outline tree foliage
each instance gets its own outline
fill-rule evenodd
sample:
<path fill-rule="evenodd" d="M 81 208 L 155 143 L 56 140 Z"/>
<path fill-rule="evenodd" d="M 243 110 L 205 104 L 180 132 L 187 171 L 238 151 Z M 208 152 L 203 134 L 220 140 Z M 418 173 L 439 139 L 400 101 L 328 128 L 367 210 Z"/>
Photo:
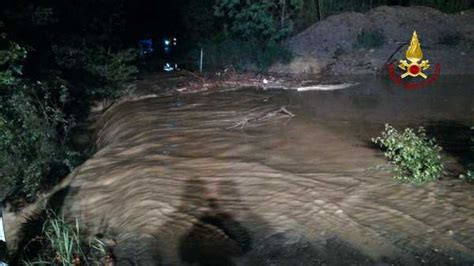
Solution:
<path fill-rule="evenodd" d="M 1 66 L 4 70 L 0 72 L 0 180 L 2 196 L 21 195 L 26 198 L 34 198 L 39 187 L 50 175 L 51 170 L 61 171 L 67 168 L 71 168 L 74 154 L 63 146 L 66 140 L 70 128 L 73 124 L 73 120 L 65 114 L 62 109 L 68 100 L 67 88 L 61 80 L 51 80 L 46 83 L 40 82 L 32 82 L 22 76 L 22 69 L 21 60 L 26 59 L 26 51 L 16 43 L 10 42 L 8 50 L 0 50 L 1 58 Z"/>
<path fill-rule="evenodd" d="M 115 52 L 102 46 L 95 45 L 89 46 L 83 45 L 73 46 L 64 46 L 54 45 L 53 49 L 56 59 L 57 64 L 61 67 L 63 71 L 67 71 L 73 73 L 81 73 L 84 81 L 84 77 L 88 82 L 89 87 L 85 94 L 92 99 L 100 99 L 105 98 L 114 99 L 120 96 L 123 90 L 122 85 L 133 77 L 138 73 L 138 69 L 135 64 L 137 53 L 135 49 L 123 49 Z"/>
<path fill-rule="evenodd" d="M 4 43 L 8 43 L 8 48 L 4 49 L 5 50 L 0 50 L 0 64 L 4 70 L 0 72 L 0 86 L 10 86 L 15 84 L 19 81 L 17 76 L 22 74 L 23 70 L 23 66 L 18 62 L 26 58 L 27 53 L 25 49 L 20 46 L 17 43 L 9 42 L 4 35 L 2 38 Z"/>
<path fill-rule="evenodd" d="M 99 0 L 87 0 L 78 2 L 73 5 L 63 1 L 50 0 L 45 2 L 25 1 L 10 1 L 4 4 L 0 12 L 1 22 L 0 59 L 0 198 L 33 200 L 39 191 L 52 185 L 66 175 L 78 163 L 81 156 L 70 148 L 71 130 L 77 119 L 86 119 L 88 106 L 93 100 L 119 97 L 122 91 L 124 83 L 132 78 L 139 71 L 134 64 L 137 56 L 135 50 L 127 48 L 121 40 L 123 25 L 123 1 Z"/>
<path fill-rule="evenodd" d="M 226 0 L 218 0 L 214 6 L 215 10 L 214 14 L 218 17 L 224 17 L 229 25 L 229 30 L 234 34 L 249 39 L 255 39 L 261 41 L 277 42 L 288 35 L 293 30 L 294 22 L 294 18 L 300 11 L 303 6 L 304 0 L 276 0 L 254 1 Z"/>
<path fill-rule="evenodd" d="M 196 41 L 202 41 L 200 40 L 211 38 L 213 34 L 221 30 L 220 22 L 214 16 L 214 12 L 213 8 L 215 0 L 181 0 L 179 12 L 180 10 L 180 17 L 181 16 L 186 36 L 187 41 L 194 43 Z"/>

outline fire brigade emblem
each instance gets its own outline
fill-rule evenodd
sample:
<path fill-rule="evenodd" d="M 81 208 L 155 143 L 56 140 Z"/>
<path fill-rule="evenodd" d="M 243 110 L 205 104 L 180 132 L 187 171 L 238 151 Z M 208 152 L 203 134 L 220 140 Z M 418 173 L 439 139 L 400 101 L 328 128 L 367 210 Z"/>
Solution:
<path fill-rule="evenodd" d="M 406 52 L 406 60 L 400 60 L 399 68 L 406 72 L 401 75 L 402 80 L 408 76 L 415 77 L 420 76 L 425 79 L 427 79 L 427 75 L 422 71 L 429 69 L 430 65 L 429 64 L 429 60 L 423 60 L 423 54 L 419 40 L 416 31 L 414 31 L 412 37 L 410 44 Z"/>
<path fill-rule="evenodd" d="M 429 86 L 439 78 L 441 72 L 441 68 L 440 64 L 435 64 L 434 71 L 429 72 L 429 78 L 426 70 L 430 69 L 429 60 L 423 60 L 423 54 L 417 33 L 414 31 L 408 48 L 405 54 L 406 59 L 399 60 L 394 60 L 388 64 L 388 60 L 386 65 L 390 79 L 397 85 L 401 86 L 408 90 L 421 88 Z M 405 79 L 408 77 L 420 77 L 423 79 Z"/>

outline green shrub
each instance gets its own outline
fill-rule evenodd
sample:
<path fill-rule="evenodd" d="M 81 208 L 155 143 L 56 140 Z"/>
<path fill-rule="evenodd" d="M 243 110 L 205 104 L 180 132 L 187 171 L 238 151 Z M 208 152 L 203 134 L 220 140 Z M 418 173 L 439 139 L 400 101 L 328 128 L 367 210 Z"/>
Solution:
<path fill-rule="evenodd" d="M 216 39 L 204 42 L 204 47 L 206 54 L 205 62 L 207 62 L 207 66 L 212 68 L 232 65 L 234 67 L 238 69 L 247 70 L 254 68 L 264 71 L 268 69 L 272 64 L 279 62 L 287 63 L 291 58 L 291 54 L 289 50 L 280 43 L 286 37 L 293 32 L 295 19 L 298 18 L 299 13 L 303 7 L 304 1 L 300 0 L 284 1 L 277 0 L 265 1 L 238 1 L 216 0 L 214 7 L 214 14 L 216 18 L 220 18 L 224 23 L 224 28 L 220 31 L 225 38 Z"/>
<path fill-rule="evenodd" d="M 4 196 L 20 196 L 32 200 L 41 186 L 49 182 L 54 183 L 48 177 L 54 178 L 60 175 L 66 175 L 73 166 L 76 154 L 68 150 L 65 146 L 69 130 L 73 124 L 73 120 L 65 115 L 59 107 L 51 103 L 51 92 L 47 84 L 38 84 L 34 86 L 25 84 L 10 95 L 0 97 L 0 170 L 1 190 Z M 44 90 L 42 96 L 34 95 L 40 93 L 40 88 Z"/>
<path fill-rule="evenodd" d="M 384 43 L 385 38 L 383 33 L 382 31 L 374 30 L 369 31 L 364 29 L 361 33 L 358 34 L 357 39 L 357 43 L 353 46 L 356 48 L 376 48 L 382 46 Z"/>
<path fill-rule="evenodd" d="M 3 56 L 0 62 L 4 70 L 0 72 L 0 196 L 2 200 L 6 197 L 33 199 L 41 186 L 47 182 L 66 174 L 73 167 L 75 154 L 67 149 L 65 144 L 68 138 L 68 132 L 73 123 L 72 119 L 64 114 L 63 109 L 68 99 L 68 91 L 63 81 L 59 79 L 51 80 L 47 82 L 32 82 L 22 77 L 22 67 L 19 61 L 26 57 L 26 52 L 14 43 L 9 49 L 0 51 Z"/>
<path fill-rule="evenodd" d="M 137 60 L 137 53 L 135 49 L 126 49 L 115 52 L 107 51 L 101 48 L 97 48 L 92 54 L 92 58 L 86 65 L 87 70 L 96 77 L 96 79 L 103 85 L 98 87 L 93 91 L 93 95 L 102 98 L 109 98 L 113 99 L 119 97 L 123 92 L 123 84 L 128 81 L 129 81 L 138 73 L 138 69 L 133 63 Z"/>
<path fill-rule="evenodd" d="M 76 218 L 74 225 L 70 225 L 64 218 L 49 211 L 40 236 L 35 238 L 30 244 L 36 241 L 41 242 L 37 246 L 41 250 L 34 250 L 38 253 L 38 257 L 34 260 L 24 260 L 22 264 L 29 265 L 62 265 L 66 266 L 73 265 L 102 265 L 101 262 L 106 256 L 106 252 L 105 245 L 99 239 L 87 240 L 80 230 L 79 222 Z"/>
<path fill-rule="evenodd" d="M 0 73 L 0 86 L 4 86 L 15 85 L 16 82 L 18 82 L 18 75 L 22 75 L 23 67 L 19 62 L 25 59 L 27 55 L 27 53 L 25 49 L 17 44 L 12 42 L 7 43 L 8 47 L 9 48 L 0 50 L 0 65 L 3 69 Z M 6 38 L 3 34 L 2 38 L 5 43 Z M 2 35 L 0 32 L 0 36 Z"/>
<path fill-rule="evenodd" d="M 125 82 L 134 77 L 138 70 L 135 65 L 137 57 L 136 49 L 125 49 L 122 34 L 123 25 L 122 13 L 124 1 L 110 1 L 84 1 L 74 5 L 64 5 L 59 2 L 52 2 L 43 7 L 41 3 L 27 2 L 20 4 L 11 1 L 2 5 L 0 27 L 0 200 L 8 200 L 14 203 L 15 207 L 21 207 L 24 200 L 32 201 L 39 192 L 48 189 L 71 171 L 81 158 L 69 148 L 71 129 L 76 119 L 84 123 L 92 102 L 104 98 L 114 99 L 122 94 Z M 27 56 L 27 51 L 32 51 L 33 57 Z M 101 8 L 90 8 L 99 4 Z M 16 38 L 14 43 L 9 36 Z M 28 71 L 23 72 L 23 65 Z"/>
<path fill-rule="evenodd" d="M 125 49 L 114 52 L 103 47 L 99 46 L 91 46 L 70 44 L 66 44 L 53 46 L 53 50 L 58 64 L 65 69 L 79 75 L 85 76 L 86 82 L 88 83 L 87 94 L 94 99 L 101 99 L 103 98 L 114 99 L 120 96 L 123 91 L 122 85 L 126 82 L 134 78 L 138 72 L 138 68 L 135 64 L 137 60 L 137 53 L 135 49 Z"/>
<path fill-rule="evenodd" d="M 437 180 L 441 174 L 443 167 L 440 154 L 441 148 L 436 144 L 435 140 L 427 137 L 424 128 L 420 127 L 416 132 L 412 128 L 407 128 L 401 133 L 391 126 L 386 123 L 385 128 L 380 137 L 374 138 L 371 140 L 385 150 L 385 156 L 394 164 L 396 174 L 395 178 L 401 181 L 409 181 L 418 184 Z"/>

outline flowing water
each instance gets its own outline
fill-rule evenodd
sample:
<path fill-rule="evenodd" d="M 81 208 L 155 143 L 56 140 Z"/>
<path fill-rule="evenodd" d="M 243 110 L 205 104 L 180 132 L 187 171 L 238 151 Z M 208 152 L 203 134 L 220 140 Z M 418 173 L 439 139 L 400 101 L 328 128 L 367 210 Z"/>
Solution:
<path fill-rule="evenodd" d="M 474 124 L 474 77 L 445 77 L 431 87 L 408 92 L 382 79 L 363 79 L 358 86 L 342 90 L 300 92 L 276 90 L 264 91 L 252 89 L 233 91 L 156 97 L 123 102 L 109 109 L 98 122 L 98 152 L 82 166 L 75 170 L 64 200 L 65 211 L 70 215 L 79 217 L 92 234 L 100 234 L 114 241 L 114 251 L 120 264 L 136 262 L 142 265 L 164 264 L 223 265 L 314 265 L 457 264 L 472 265 L 474 261 L 474 186 L 456 179 L 451 174 L 463 170 L 462 166 L 470 151 L 468 139 L 473 135 L 468 126 Z M 379 149 L 370 144 L 370 139 L 381 131 L 385 122 L 399 127 L 423 125 L 447 147 L 443 156 L 448 166 L 447 175 L 437 182 L 420 186 L 399 183 L 391 178 L 390 168 Z M 294 114 L 294 118 L 282 115 L 268 116 L 269 112 L 282 106 Z"/>

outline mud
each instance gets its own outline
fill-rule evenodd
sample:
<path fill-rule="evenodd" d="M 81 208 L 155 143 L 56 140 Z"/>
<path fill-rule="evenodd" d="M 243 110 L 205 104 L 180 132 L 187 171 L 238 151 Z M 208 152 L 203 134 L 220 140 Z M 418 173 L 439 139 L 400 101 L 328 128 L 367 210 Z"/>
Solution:
<path fill-rule="evenodd" d="M 392 178 L 382 152 L 370 145 L 368 140 L 379 132 L 387 122 L 400 127 L 410 125 L 433 125 L 433 135 L 459 135 L 435 126 L 448 119 L 457 125 L 472 125 L 474 121 L 474 99 L 471 86 L 474 82 L 473 77 L 453 77 L 440 80 L 435 86 L 415 91 L 406 91 L 385 80 L 361 78 L 361 85 L 341 90 L 305 92 L 249 89 L 223 92 L 216 91 L 193 94 L 168 94 L 124 101 L 108 109 L 97 122 L 97 153 L 73 172 L 64 191 L 63 210 L 70 219 L 78 218 L 92 235 L 100 235 L 111 241 L 119 265 L 424 265 L 470 265 L 474 263 L 474 186 L 456 179 L 448 170 L 440 181 L 422 186 L 398 183 Z M 234 127 L 253 110 L 278 110 L 283 106 L 294 115 L 267 120 L 263 123 Z M 450 169 L 462 171 L 461 154 L 447 152 L 442 155 Z M 453 146 L 470 145 L 454 141 Z"/>

